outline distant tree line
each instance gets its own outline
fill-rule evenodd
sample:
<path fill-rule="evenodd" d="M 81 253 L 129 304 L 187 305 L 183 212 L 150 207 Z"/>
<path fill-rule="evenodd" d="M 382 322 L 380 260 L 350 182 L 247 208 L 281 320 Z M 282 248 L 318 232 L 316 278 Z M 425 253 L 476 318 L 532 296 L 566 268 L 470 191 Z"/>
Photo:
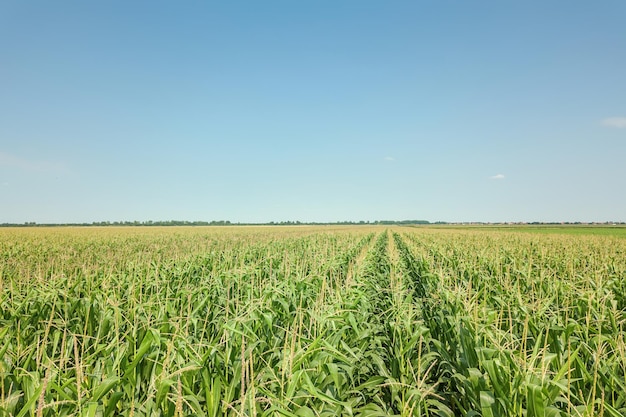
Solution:
<path fill-rule="evenodd" d="M 624 225 L 626 222 L 614 222 L 610 221 L 604 222 L 496 222 L 492 223 L 486 222 L 448 222 L 442 221 L 430 222 L 426 220 L 394 220 L 356 221 L 318 222 L 284 221 L 260 223 L 249 223 L 241 222 L 233 223 L 227 220 L 201 221 L 191 221 L 177 220 L 157 221 L 150 220 L 146 221 L 104 221 L 88 223 L 38 223 L 34 222 L 16 223 L 1 223 L 0 227 L 43 227 L 66 226 L 96 226 L 100 227 L 107 226 L 232 226 L 251 226 L 255 225 L 282 226 L 305 225 L 430 225 L 527 225 L 541 225 L 548 226 L 571 225 Z"/>

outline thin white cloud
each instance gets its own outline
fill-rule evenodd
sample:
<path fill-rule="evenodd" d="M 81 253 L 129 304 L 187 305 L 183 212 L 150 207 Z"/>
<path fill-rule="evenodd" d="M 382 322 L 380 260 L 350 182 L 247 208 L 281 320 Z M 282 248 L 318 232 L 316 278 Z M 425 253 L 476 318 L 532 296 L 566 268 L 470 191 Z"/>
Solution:
<path fill-rule="evenodd" d="M 489 179 L 494 180 L 500 180 L 505 179 L 505 176 L 502 174 L 495 174 L 497 175 L 490 176 Z"/>
<path fill-rule="evenodd" d="M 383 159 L 386 161 L 395 161 L 395 158 L 394 158 L 390 156 L 387 156 Z"/>
<path fill-rule="evenodd" d="M 626 117 L 610 117 L 602 120 L 601 124 L 604 126 L 618 128 L 626 128 Z"/>
<path fill-rule="evenodd" d="M 64 172 L 68 169 L 61 163 L 55 163 L 47 161 L 41 161 L 25 159 L 9 153 L 0 151 L 0 168 L 11 168 L 29 172 Z"/>

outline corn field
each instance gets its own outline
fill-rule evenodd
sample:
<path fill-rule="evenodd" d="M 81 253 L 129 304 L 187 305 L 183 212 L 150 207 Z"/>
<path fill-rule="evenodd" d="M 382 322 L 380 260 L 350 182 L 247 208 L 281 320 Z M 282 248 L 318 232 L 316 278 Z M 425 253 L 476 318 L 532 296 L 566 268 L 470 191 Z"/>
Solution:
<path fill-rule="evenodd" d="M 503 230 L 395 227 L 314 227 L 116 228 L 0 228 L 0 416 L 288 416 L 528 416 L 626 416 L 626 239 L 608 236 L 540 235 Z"/>

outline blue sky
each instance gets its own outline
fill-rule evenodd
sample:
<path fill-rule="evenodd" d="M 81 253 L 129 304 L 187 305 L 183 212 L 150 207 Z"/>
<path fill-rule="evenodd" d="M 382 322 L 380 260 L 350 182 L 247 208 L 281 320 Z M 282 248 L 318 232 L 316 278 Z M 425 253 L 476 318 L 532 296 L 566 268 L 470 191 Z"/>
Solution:
<path fill-rule="evenodd" d="M 0 222 L 79 222 L 133 220 L 228 220 L 237 222 L 423 219 L 434 221 L 626 221 L 626 3 L 621 0 L 595 2 L 583 1 L 266 1 L 261 2 L 141 1 L 7 1 L 0 3 Z"/>

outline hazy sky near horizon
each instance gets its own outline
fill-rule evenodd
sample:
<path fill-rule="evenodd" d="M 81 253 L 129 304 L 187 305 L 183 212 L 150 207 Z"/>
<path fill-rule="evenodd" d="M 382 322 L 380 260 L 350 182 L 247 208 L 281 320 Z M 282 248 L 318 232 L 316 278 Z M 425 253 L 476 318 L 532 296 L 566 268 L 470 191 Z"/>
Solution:
<path fill-rule="evenodd" d="M 0 3 L 0 222 L 78 222 L 136 220 L 227 220 L 238 222 L 421 219 L 436 221 L 626 221 L 626 2 L 621 0 L 591 1 L 335 1 L 105 1 L 6 1 Z"/>

